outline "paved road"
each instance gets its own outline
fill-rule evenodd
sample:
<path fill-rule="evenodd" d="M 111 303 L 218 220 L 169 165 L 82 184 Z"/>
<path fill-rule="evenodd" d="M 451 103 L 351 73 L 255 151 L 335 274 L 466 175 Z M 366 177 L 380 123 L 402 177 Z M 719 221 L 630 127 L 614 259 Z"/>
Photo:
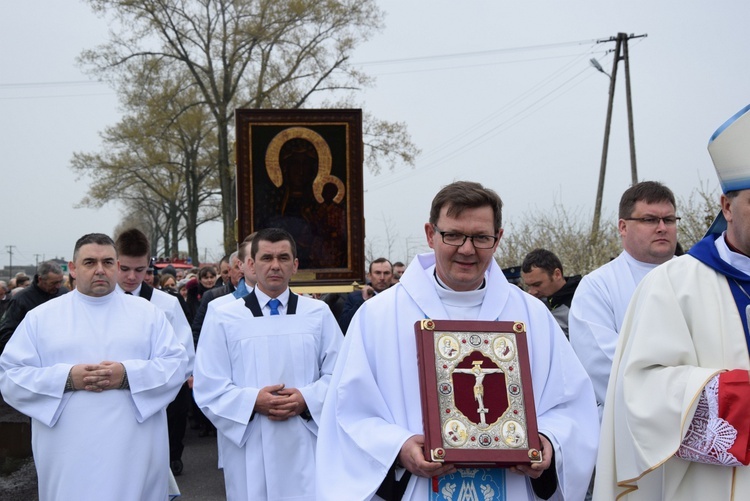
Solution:
<path fill-rule="evenodd" d="M 217 468 L 217 450 L 215 437 L 199 437 L 197 431 L 188 429 L 185 440 L 185 449 L 183 455 L 184 470 L 182 475 L 176 478 L 182 494 L 180 501 L 226 501 L 223 477 L 222 471 Z M 36 472 L 30 459 L 27 465 L 9 476 L 0 476 L 0 500 L 7 501 L 38 501 Z"/>
<path fill-rule="evenodd" d="M 182 494 L 180 501 L 226 501 L 223 473 L 217 467 L 218 456 L 217 452 L 216 437 L 199 437 L 197 431 L 188 429 L 185 438 L 185 449 L 183 453 L 184 469 L 182 475 L 175 477 Z"/>

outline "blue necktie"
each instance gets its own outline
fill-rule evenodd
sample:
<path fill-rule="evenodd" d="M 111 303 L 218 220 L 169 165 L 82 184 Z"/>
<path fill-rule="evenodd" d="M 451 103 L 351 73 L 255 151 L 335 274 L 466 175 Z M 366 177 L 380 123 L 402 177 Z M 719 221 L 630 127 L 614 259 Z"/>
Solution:
<path fill-rule="evenodd" d="M 278 315 L 280 314 L 278 308 L 281 304 L 280 300 L 279 300 L 275 298 L 270 300 L 269 299 L 268 305 L 270 309 L 270 315 Z"/>

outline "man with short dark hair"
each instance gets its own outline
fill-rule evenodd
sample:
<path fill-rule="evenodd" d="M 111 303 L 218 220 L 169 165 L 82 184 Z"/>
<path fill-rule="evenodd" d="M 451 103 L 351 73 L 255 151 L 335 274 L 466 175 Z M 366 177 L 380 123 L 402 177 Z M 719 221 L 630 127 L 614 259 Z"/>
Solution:
<path fill-rule="evenodd" d="M 29 311 L 46 302 L 67 293 L 68 289 L 62 285 L 63 281 L 63 272 L 61 266 L 53 261 L 46 261 L 39 264 L 33 281 L 31 285 L 20 290 L 12 296 L 5 313 L 0 321 L 0 354 L 15 330 Z"/>
<path fill-rule="evenodd" d="M 392 282 L 393 284 L 398 283 L 406 268 L 405 263 L 398 261 L 393 264 L 393 271 Z"/>
<path fill-rule="evenodd" d="M 222 257 L 219 263 L 219 276 L 214 286 L 215 287 L 220 287 L 229 283 L 230 283 L 229 274 L 230 276 L 231 262 L 231 254 Z"/>
<path fill-rule="evenodd" d="M 0 358 L 0 390 L 5 401 L 32 419 L 33 453 L 37 472 L 40 500 L 75 499 L 117 499 L 163 501 L 167 500 L 169 471 L 165 408 L 183 384 L 188 358 L 163 313 L 148 301 L 116 292 L 117 255 L 113 240 L 105 234 L 86 234 L 77 241 L 69 268 L 76 281 L 76 290 L 30 311 L 18 327 Z"/>
<path fill-rule="evenodd" d="M 16 286 L 11 295 L 15 295 L 21 292 L 31 284 L 31 278 L 24 274 L 16 277 Z"/>
<path fill-rule="evenodd" d="M 338 319 L 339 325 L 343 333 L 345 334 L 353 316 L 362 304 L 376 295 L 384 291 L 392 285 L 392 266 L 389 260 L 383 257 L 381 257 L 372 261 L 369 266 L 369 270 L 367 274 L 367 283 L 360 290 L 356 290 L 348 294 L 341 315 Z"/>
<path fill-rule="evenodd" d="M 463 477 L 453 465 L 431 460 L 432 454 L 424 449 L 424 430 L 414 324 L 421 320 L 511 320 L 525 323 L 528 333 L 530 368 L 543 462 L 530 465 L 518 465 L 509 469 L 486 468 L 476 475 L 489 488 L 489 477 L 499 490 L 487 490 L 484 494 L 515 501 L 544 498 L 581 500 L 593 470 L 598 435 L 598 424 L 594 396 L 588 378 L 554 319 L 542 303 L 508 283 L 493 257 L 502 236 L 502 201 L 494 191 L 472 182 L 455 182 L 443 188 L 433 199 L 429 220 L 424 227 L 427 243 L 434 252 L 418 255 L 413 259 L 399 283 L 365 303 L 352 319 L 324 406 L 318 441 L 317 499 L 321 501 L 347 499 L 402 499 L 406 501 L 429 500 L 432 495 L 452 492 L 462 498 L 477 497 L 480 486 L 462 487 Z"/>
<path fill-rule="evenodd" d="M 242 299 L 231 301 L 215 309 L 210 308 L 202 330 L 196 357 L 194 393 L 196 401 L 217 428 L 221 464 L 224 471 L 227 500 L 232 501 L 254 499 L 315 499 L 315 450 L 320 414 L 342 338 L 337 322 L 324 302 L 292 293 L 288 285 L 298 266 L 295 241 L 287 231 L 275 228 L 259 230 L 252 242 L 249 264 L 257 280 L 255 288 Z"/>
<path fill-rule="evenodd" d="M 675 199 L 671 190 L 661 183 L 650 181 L 645 181 L 633 185 L 624 192 L 620 200 L 618 226 L 623 249 L 618 257 L 583 277 L 574 296 L 569 315 L 569 337 L 572 346 L 592 380 L 601 416 L 618 336 L 631 298 L 638 284 L 651 270 L 673 258 L 677 241 L 677 221 Z"/>
<path fill-rule="evenodd" d="M 521 275 L 528 293 L 545 302 L 565 334 L 568 338 L 568 315 L 574 293 L 581 279 L 580 275 L 566 278 L 563 274 L 563 266 L 559 258 L 549 250 L 539 248 L 534 250 L 527 254 L 521 266 Z"/>
<path fill-rule="evenodd" d="M 135 227 L 124 231 L 116 238 L 115 245 L 118 255 L 117 290 L 126 294 L 138 296 L 151 302 L 165 314 L 178 339 L 185 349 L 188 356 L 188 363 L 185 377 L 186 381 L 191 377 L 195 353 L 192 334 L 183 310 L 177 298 L 145 283 L 144 278 L 150 264 L 150 243 L 147 236 Z M 167 408 L 170 456 L 170 467 L 175 476 L 181 475 L 183 468 L 182 455 L 184 448 L 183 442 L 190 403 L 190 386 L 185 382 L 174 400 Z"/>

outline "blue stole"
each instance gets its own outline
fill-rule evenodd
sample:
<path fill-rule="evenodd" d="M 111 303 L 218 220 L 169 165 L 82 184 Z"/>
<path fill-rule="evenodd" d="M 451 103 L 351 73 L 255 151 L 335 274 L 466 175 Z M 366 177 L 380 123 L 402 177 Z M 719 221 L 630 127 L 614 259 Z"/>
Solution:
<path fill-rule="evenodd" d="M 745 335 L 747 345 L 750 346 L 750 332 L 748 327 L 747 308 L 750 304 L 750 299 L 743 289 L 750 295 L 750 277 L 721 259 L 715 245 L 715 241 L 721 234 L 712 234 L 707 236 L 693 246 L 688 253 L 691 256 L 723 275 L 725 275 L 740 315 Z"/>

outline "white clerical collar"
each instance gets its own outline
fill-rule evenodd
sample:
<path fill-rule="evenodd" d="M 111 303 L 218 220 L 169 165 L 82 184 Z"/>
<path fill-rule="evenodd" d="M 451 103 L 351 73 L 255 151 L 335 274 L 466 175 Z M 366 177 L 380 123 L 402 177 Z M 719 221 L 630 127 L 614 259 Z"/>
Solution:
<path fill-rule="evenodd" d="M 267 304 L 271 297 L 267 295 L 256 285 L 254 289 L 259 304 L 264 311 L 269 308 Z M 290 290 L 287 286 L 286 290 L 276 297 L 281 303 L 279 307 L 281 312 L 285 312 L 287 307 L 290 295 Z"/>
<path fill-rule="evenodd" d="M 478 289 L 470 291 L 456 291 L 451 289 L 442 282 L 434 271 L 434 265 L 431 270 L 427 270 L 434 278 L 433 282 L 438 296 L 446 311 L 449 315 L 450 319 L 459 320 L 477 319 L 479 315 L 486 292 L 485 281 Z"/>
<path fill-rule="evenodd" d="M 725 239 L 725 231 L 720 237 L 715 240 L 715 245 L 721 259 L 747 275 L 750 275 L 750 258 L 740 253 L 732 251 L 728 246 Z"/>

